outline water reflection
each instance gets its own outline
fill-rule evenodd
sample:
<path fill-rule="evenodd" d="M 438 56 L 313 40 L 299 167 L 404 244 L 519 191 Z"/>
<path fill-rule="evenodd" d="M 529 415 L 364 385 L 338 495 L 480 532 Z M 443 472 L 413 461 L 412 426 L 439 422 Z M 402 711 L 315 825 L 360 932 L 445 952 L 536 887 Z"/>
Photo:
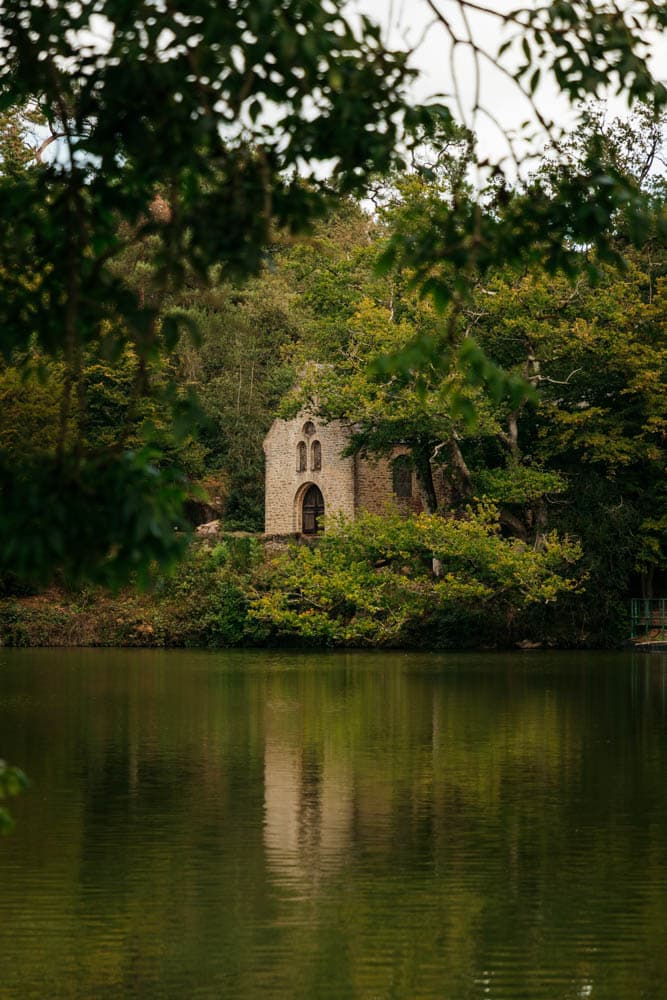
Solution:
<path fill-rule="evenodd" d="M 352 835 L 354 805 L 348 769 L 315 746 L 297 748 L 279 737 L 267 716 L 267 724 L 264 757 L 264 843 L 270 868 L 277 873 L 309 882 L 322 870 L 335 868 L 347 855 Z"/>
<path fill-rule="evenodd" d="M 0 651 L 0 706 L 3 752 L 29 769 L 36 787 L 16 809 L 20 832 L 0 846 L 4 948 L 0 952 L 0 997 L 299 997 L 474 998 L 663 997 L 667 971 L 667 797 L 666 656 L 453 657 L 389 655 L 331 655 Z"/>

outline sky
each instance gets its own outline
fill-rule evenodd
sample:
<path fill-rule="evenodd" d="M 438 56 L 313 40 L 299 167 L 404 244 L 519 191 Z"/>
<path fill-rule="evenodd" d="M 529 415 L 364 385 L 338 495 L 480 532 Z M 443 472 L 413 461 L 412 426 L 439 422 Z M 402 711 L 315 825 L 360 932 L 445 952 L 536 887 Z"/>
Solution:
<path fill-rule="evenodd" d="M 489 113 L 473 115 L 476 80 L 475 63 L 470 51 L 462 46 L 457 48 L 453 64 L 450 58 L 452 49 L 451 41 L 442 25 L 434 22 L 434 14 L 428 0 L 348 0 L 348 12 L 367 15 L 382 26 L 384 42 L 387 46 L 412 50 L 410 63 L 419 73 L 411 88 L 416 102 L 439 97 L 447 103 L 458 120 L 463 120 L 478 135 L 478 158 L 502 161 L 511 176 L 516 173 L 512 166 L 507 138 L 529 118 L 532 124 L 522 134 L 533 133 L 532 143 L 522 139 L 515 144 L 526 173 L 534 163 L 527 154 L 541 155 L 548 141 L 548 136 L 539 126 L 528 101 L 522 96 L 514 83 L 493 65 L 500 44 L 507 37 L 498 18 L 470 10 L 468 25 L 477 43 L 489 53 L 490 59 L 482 61 L 479 79 L 480 103 Z M 553 81 L 547 78 L 539 85 L 535 98 L 543 117 L 554 122 L 557 129 L 567 130 L 575 125 L 576 115 Z M 650 40 L 653 70 L 667 85 L 667 33 L 661 37 L 656 34 Z M 463 37 L 467 29 L 461 17 L 459 0 L 430 0 L 451 22 L 457 35 Z M 517 9 L 522 0 L 476 0 L 479 5 L 487 4 L 499 12 Z M 627 101 L 611 96 L 608 101 L 610 116 L 627 114 Z M 102 27 L 94 43 L 105 48 L 105 33 Z M 503 58 L 510 71 L 517 65 L 510 53 Z M 617 0 L 620 6 L 627 7 L 633 0 Z M 525 5 L 539 0 L 523 0 Z"/>
<path fill-rule="evenodd" d="M 496 160 L 508 155 L 508 146 L 502 130 L 514 130 L 528 118 L 533 118 L 534 126 L 528 131 L 539 131 L 533 146 L 537 154 L 544 149 L 547 138 L 532 115 L 529 103 L 520 94 L 514 84 L 488 61 L 483 62 L 480 78 L 480 101 L 497 121 L 496 125 L 489 116 L 480 115 L 473 121 L 472 108 L 474 104 L 475 84 L 474 61 L 469 51 L 459 47 L 454 67 L 461 102 L 456 100 L 450 58 L 451 42 L 442 26 L 434 23 L 434 15 L 426 0 L 350 0 L 350 10 L 365 14 L 382 25 L 385 42 L 391 46 L 415 50 L 410 62 L 420 73 L 412 89 L 419 101 L 443 93 L 450 95 L 450 105 L 457 118 L 463 117 L 479 136 L 480 154 Z M 536 100 L 543 115 L 565 131 L 572 127 L 575 115 L 553 80 L 547 80 L 537 89 Z M 505 36 L 498 18 L 470 11 L 469 26 L 477 42 L 494 57 Z M 667 35 L 650 37 L 651 60 L 654 73 L 667 84 Z M 456 0 L 434 0 L 441 11 L 450 18 L 457 34 L 463 36 L 465 29 Z M 608 106 L 611 116 L 627 114 L 627 100 L 608 95 Z M 519 0 L 488 0 L 488 5 L 500 12 L 521 6 Z M 620 0 L 620 6 L 628 6 L 629 0 Z M 529 146 L 519 144 L 524 154 Z"/>

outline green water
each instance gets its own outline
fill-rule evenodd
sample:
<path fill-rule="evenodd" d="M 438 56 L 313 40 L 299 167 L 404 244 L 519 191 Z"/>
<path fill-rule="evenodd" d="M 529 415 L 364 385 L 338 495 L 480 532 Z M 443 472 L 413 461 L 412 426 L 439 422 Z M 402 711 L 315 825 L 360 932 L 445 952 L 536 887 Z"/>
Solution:
<path fill-rule="evenodd" d="M 667 997 L 667 657 L 593 654 L 443 655 L 0 650 L 0 751 L 30 773 L 33 788 L 14 808 L 17 832 L 0 842 L 0 997 L 7 1000 L 153 998 L 466 998 L 635 1000 Z"/>

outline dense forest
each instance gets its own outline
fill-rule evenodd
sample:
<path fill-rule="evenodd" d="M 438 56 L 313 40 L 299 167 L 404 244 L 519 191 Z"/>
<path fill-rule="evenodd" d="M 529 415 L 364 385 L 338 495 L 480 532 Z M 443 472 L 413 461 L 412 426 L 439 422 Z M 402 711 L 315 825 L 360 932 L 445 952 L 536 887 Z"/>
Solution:
<path fill-rule="evenodd" d="M 46 596 L 10 571 L 1 578 L 0 640 L 9 643 L 85 641 L 138 644 L 222 644 L 281 642 L 454 646 L 503 644 L 614 645 L 627 637 L 627 599 L 663 593 L 667 566 L 667 251 L 665 244 L 666 180 L 661 160 L 662 124 L 641 108 L 627 121 L 610 121 L 601 108 L 590 108 L 583 128 L 556 163 L 547 156 L 537 172 L 544 187 L 576 175 L 592 146 L 611 172 L 625 173 L 645 192 L 650 209 L 640 241 L 620 208 L 604 260 L 585 244 L 571 248 L 569 274 L 547 267 L 538 254 L 519 268 L 497 263 L 469 276 L 472 294 L 442 304 L 402 249 L 428 241 L 441 212 L 469 194 L 471 136 L 452 125 L 415 151 L 409 168 L 378 179 L 367 198 L 347 196 L 300 240 L 275 226 L 258 276 L 239 281 L 224 273 L 200 282 L 194 269 L 174 291 L 157 296 L 151 263 L 158 238 L 150 230 L 112 263 L 117 280 L 147 303 L 156 295 L 160 347 L 148 361 L 110 335 L 91 342 L 76 360 L 42 351 L 35 341 L 0 366 L 0 448 L 16 471 L 64 450 L 149 452 L 155 467 L 187 486 L 189 526 L 220 517 L 223 531 L 215 541 L 195 542 L 173 574 L 148 573 L 151 589 L 112 594 L 86 587 L 62 572 Z M 253 534 L 263 529 L 263 438 L 275 415 L 287 416 L 306 403 L 326 418 L 353 424 L 352 450 L 372 456 L 389 454 L 398 445 L 409 447 L 426 513 L 407 522 L 394 514 L 333 525 L 319 544 L 268 552 Z M 5 169 L 24 170 L 25 121 L 8 118 L 3 131 Z M 438 509 L 432 482 L 437 467 L 452 486 L 447 509 Z M 155 227 L 170 211 L 167 191 L 149 207 Z"/>

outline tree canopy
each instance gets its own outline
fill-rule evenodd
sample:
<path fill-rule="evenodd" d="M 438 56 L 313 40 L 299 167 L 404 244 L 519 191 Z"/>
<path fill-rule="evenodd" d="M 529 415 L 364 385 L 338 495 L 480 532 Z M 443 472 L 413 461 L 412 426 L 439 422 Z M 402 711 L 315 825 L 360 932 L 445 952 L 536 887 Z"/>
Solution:
<path fill-rule="evenodd" d="M 162 312 L 165 296 L 192 280 L 208 281 L 212 272 L 245 276 L 258 270 L 273 226 L 299 231 L 324 211 L 332 186 L 319 179 L 317 165 L 326 162 L 342 190 L 359 190 L 372 171 L 385 170 L 393 159 L 404 101 L 401 90 L 408 75 L 405 54 L 386 51 L 378 29 L 365 20 L 357 33 L 344 18 L 341 3 L 188 3 L 164 6 L 118 2 L 34 5 L 11 1 L 3 6 L 0 42 L 0 90 L 4 112 L 13 109 L 11 156 L 2 157 L 0 201 L 4 222 L 0 255 L 1 351 L 6 362 L 23 356 L 27 373 L 36 350 L 62 362 L 64 369 L 59 395 L 57 441 L 53 450 L 25 449 L 19 462 L 0 459 L 0 545 L 6 567 L 25 577 L 48 576 L 56 569 L 113 582 L 154 562 L 167 563 L 180 548 L 185 483 L 177 470 L 163 467 L 149 437 L 132 448 L 121 433 L 111 447 L 87 447 L 83 432 L 88 395 L 82 375 L 85 351 L 90 348 L 117 362 L 129 349 L 134 355 L 135 404 L 160 390 L 183 418 L 186 399 L 169 399 L 171 385 L 153 380 L 155 360 L 173 348 L 189 314 Z M 57 153 L 45 162 L 43 141 L 32 163 L 18 152 L 26 113 L 40 115 Z M 117 268 L 118 258 L 144 246 L 146 278 L 139 288 Z"/>
<path fill-rule="evenodd" d="M 4 568 L 26 579 L 47 579 L 56 571 L 111 583 L 171 561 L 182 547 L 187 480 L 183 464 L 165 461 L 165 441 L 186 438 L 198 416 L 186 387 L 170 378 L 168 359 L 184 330 L 196 337 L 197 319 L 178 297 L 181 290 L 258 273 L 277 234 L 303 233 L 342 194 L 360 194 L 415 153 L 415 177 L 428 179 L 432 168 L 419 162 L 419 147 L 456 135 L 456 99 L 415 107 L 408 98 L 408 53 L 388 50 L 378 27 L 365 18 L 353 26 L 340 0 L 241 0 L 224 6 L 212 0 L 127 4 L 122 0 L 36 5 L 6 0 L 0 19 L 0 204 L 5 222 L 0 240 L 0 356 L 50 398 L 56 425 L 0 452 L 0 544 Z M 488 165 L 485 184 L 472 188 L 465 169 L 448 177 L 449 187 L 424 206 L 421 192 L 399 201 L 379 266 L 404 274 L 411 287 L 447 312 L 446 320 L 399 355 L 398 366 L 409 372 L 452 349 L 461 312 L 478 282 L 502 262 L 522 267 L 532 263 L 572 276 L 581 269 L 583 246 L 595 251 L 582 259 L 589 274 L 620 257 L 614 234 L 622 214 L 629 241 L 640 245 L 653 226 L 664 237 L 665 213 L 650 212 L 642 180 L 605 155 L 598 136 L 592 133 L 580 156 L 568 160 L 560 142 L 545 170 L 512 187 L 501 163 Z M 497 16 L 514 32 L 509 48 L 490 57 L 473 38 L 459 38 L 447 13 L 431 2 L 435 18 L 451 33 L 453 45 L 467 44 L 475 61 L 521 53 L 509 74 L 529 98 L 546 70 L 571 101 L 613 86 L 659 113 L 667 93 L 651 72 L 645 32 L 666 26 L 664 4 L 641 0 L 623 13 L 612 2 L 560 1 Z M 96 404 L 91 363 L 118 364 L 132 387 L 116 433 L 104 439 L 94 434 Z M 497 384 L 499 394 L 513 394 L 511 385 L 468 338 L 459 362 L 467 383 Z M 467 164 L 478 160 L 473 136 L 467 133 Z M 476 5 L 456 0 L 463 14 Z"/>

